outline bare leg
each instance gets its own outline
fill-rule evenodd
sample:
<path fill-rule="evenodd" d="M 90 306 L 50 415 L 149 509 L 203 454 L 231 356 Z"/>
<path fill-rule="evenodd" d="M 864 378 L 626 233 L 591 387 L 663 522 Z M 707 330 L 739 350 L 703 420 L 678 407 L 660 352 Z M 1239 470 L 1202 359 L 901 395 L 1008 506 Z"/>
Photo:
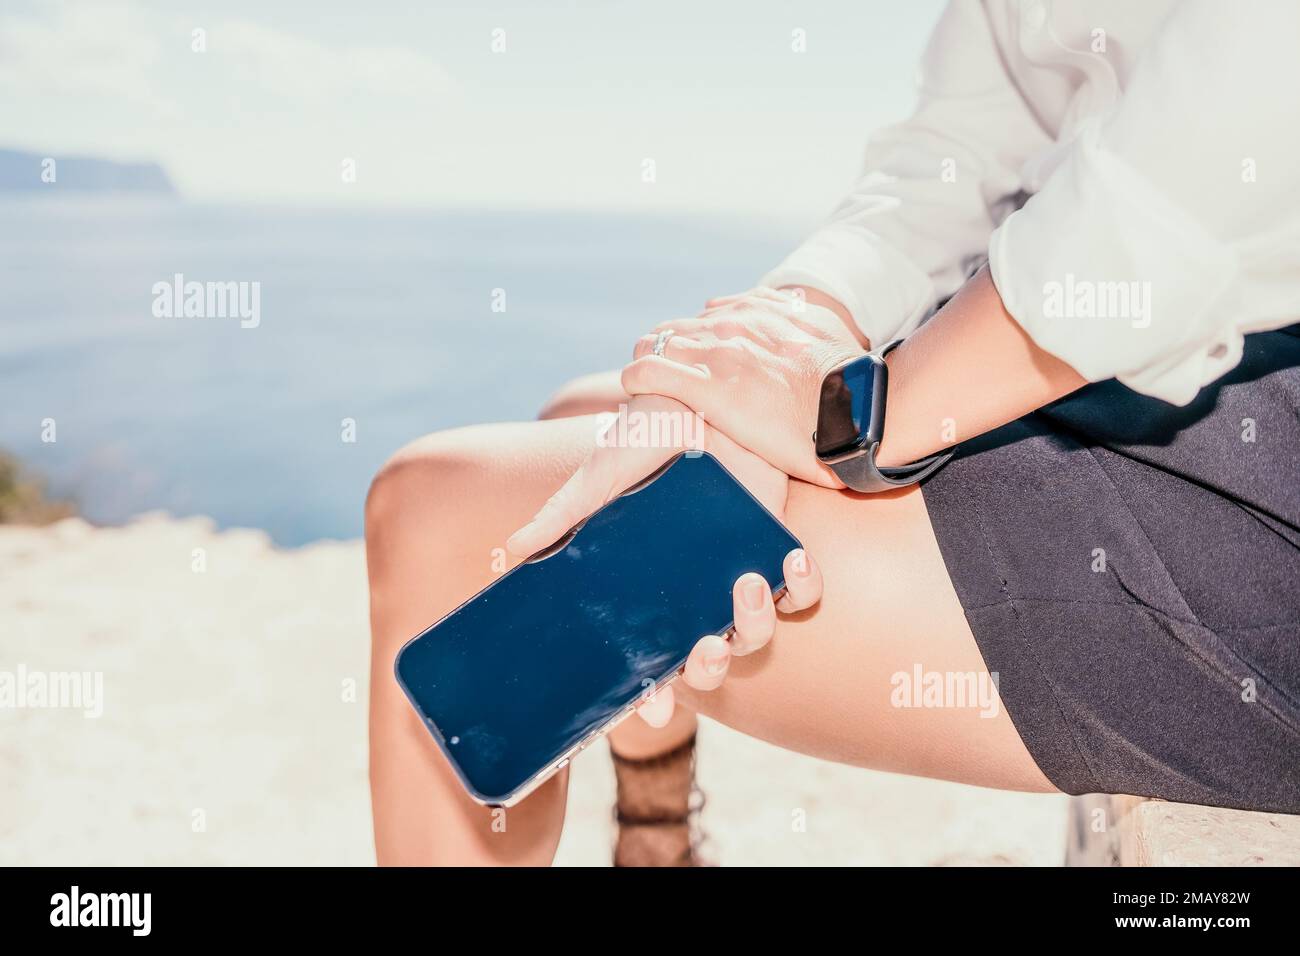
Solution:
<path fill-rule="evenodd" d="M 1006 789 L 1051 791 L 1051 785 L 1036 767 L 1002 707 L 989 719 L 968 708 L 902 709 L 891 706 L 891 675 L 919 663 L 927 671 L 984 671 L 984 665 L 944 568 L 919 491 L 867 498 L 795 482 L 785 520 L 823 567 L 826 594 L 819 608 L 782 620 L 768 649 L 734 661 L 726 684 L 710 694 L 696 694 L 677 681 L 680 696 L 694 709 L 781 746 L 843 762 Z M 366 507 L 373 643 L 371 705 L 371 780 L 378 858 L 381 863 L 545 863 L 551 859 L 562 828 L 567 776 L 555 778 L 508 814 L 504 832 L 493 832 L 494 816 L 471 802 L 394 684 L 391 665 L 400 644 L 493 579 L 492 554 L 578 466 L 595 438 L 590 417 L 475 427 L 428 436 L 399 453 L 376 478 Z"/>

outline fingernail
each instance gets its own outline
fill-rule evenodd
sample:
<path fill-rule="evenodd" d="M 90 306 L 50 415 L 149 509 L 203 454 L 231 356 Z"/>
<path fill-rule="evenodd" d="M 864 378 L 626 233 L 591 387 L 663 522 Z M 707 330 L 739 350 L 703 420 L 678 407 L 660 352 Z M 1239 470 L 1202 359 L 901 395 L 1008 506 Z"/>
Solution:
<path fill-rule="evenodd" d="M 756 612 L 762 609 L 765 597 L 765 586 L 763 582 L 755 580 L 746 584 L 743 589 L 743 599 L 746 606 L 749 610 Z"/>
<path fill-rule="evenodd" d="M 794 573 L 800 577 L 807 577 L 810 573 L 810 568 L 809 559 L 805 551 L 800 550 L 796 552 L 792 565 Z"/>
<path fill-rule="evenodd" d="M 726 655 L 719 655 L 705 658 L 703 665 L 706 675 L 715 676 L 723 672 L 726 668 L 728 659 Z"/>

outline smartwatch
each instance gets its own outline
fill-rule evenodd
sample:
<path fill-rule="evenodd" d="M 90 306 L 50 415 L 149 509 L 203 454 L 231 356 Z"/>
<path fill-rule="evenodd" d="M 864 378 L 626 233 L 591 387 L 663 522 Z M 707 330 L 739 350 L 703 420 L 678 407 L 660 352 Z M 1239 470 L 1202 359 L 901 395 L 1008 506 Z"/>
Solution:
<path fill-rule="evenodd" d="M 888 369 L 883 357 L 901 343 L 900 339 L 870 353 L 848 361 L 829 372 L 822 383 L 816 432 L 812 435 L 817 455 L 850 489 L 861 492 L 877 492 L 914 484 L 938 470 L 954 453 L 949 449 L 906 466 L 880 469 L 874 461 L 883 437 L 888 379 Z"/>

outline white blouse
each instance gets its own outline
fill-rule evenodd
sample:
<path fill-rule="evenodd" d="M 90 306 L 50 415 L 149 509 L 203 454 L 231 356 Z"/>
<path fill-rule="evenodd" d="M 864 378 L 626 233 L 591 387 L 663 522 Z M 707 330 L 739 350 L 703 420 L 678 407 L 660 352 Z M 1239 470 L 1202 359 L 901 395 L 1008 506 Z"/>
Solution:
<path fill-rule="evenodd" d="M 832 217 L 762 283 L 771 286 L 798 284 L 820 289 L 841 301 L 875 346 L 913 331 L 937 302 L 953 293 L 985 255 L 1005 306 L 1036 343 L 1093 381 L 1114 377 L 1140 392 L 1182 405 L 1241 360 L 1244 334 L 1300 322 L 1300 4 L 1292 0 L 1093 0 L 951 0 L 922 58 L 919 104 L 913 117 L 870 138 L 864 172 Z"/>

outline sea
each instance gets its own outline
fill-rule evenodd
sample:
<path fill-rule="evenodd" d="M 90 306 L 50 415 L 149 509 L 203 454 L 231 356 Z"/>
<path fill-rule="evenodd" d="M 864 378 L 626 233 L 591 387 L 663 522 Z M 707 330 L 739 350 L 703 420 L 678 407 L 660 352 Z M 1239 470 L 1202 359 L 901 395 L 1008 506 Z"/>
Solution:
<path fill-rule="evenodd" d="M 119 524 L 148 511 L 209 515 L 222 527 L 260 527 L 282 546 L 361 535 L 364 498 L 372 475 L 393 451 L 423 433 L 471 423 L 531 419 L 555 388 L 577 375 L 622 366 L 638 336 L 659 321 L 696 313 L 708 296 L 746 289 L 798 241 L 798 226 L 736 216 L 627 214 L 555 211 L 352 209 L 225 205 L 151 199 L 0 198 L 0 446 L 46 480 L 50 494 L 71 499 L 91 523 Z"/>

